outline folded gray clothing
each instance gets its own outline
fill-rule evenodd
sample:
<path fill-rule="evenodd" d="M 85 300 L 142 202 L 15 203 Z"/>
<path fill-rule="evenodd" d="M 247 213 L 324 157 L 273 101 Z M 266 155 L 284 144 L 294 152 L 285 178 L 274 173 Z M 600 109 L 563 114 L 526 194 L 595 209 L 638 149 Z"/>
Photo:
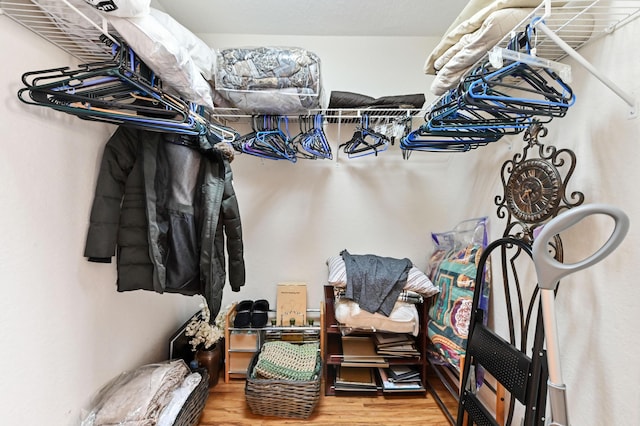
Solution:
<path fill-rule="evenodd" d="M 340 253 L 345 263 L 347 282 L 345 296 L 358 303 L 361 309 L 371 313 L 379 312 L 385 316 L 389 316 L 396 302 L 406 283 L 409 271 L 413 264 L 408 258 L 400 259 L 370 255 L 351 255 L 346 249 Z"/>

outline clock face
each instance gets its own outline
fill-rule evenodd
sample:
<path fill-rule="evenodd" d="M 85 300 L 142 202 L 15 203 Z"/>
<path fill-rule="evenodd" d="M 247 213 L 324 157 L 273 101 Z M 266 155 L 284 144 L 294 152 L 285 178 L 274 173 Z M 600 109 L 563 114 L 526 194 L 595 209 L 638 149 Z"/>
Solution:
<path fill-rule="evenodd" d="M 515 166 L 507 183 L 506 199 L 507 205 L 513 216 L 526 223 L 536 223 L 544 220 L 553 214 L 560 202 L 561 177 L 557 169 L 546 161 L 539 159 L 530 159 Z"/>

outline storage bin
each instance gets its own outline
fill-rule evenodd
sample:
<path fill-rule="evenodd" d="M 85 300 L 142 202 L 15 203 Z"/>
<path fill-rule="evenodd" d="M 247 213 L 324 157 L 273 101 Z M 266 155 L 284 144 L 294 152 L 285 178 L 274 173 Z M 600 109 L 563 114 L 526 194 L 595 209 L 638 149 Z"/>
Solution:
<path fill-rule="evenodd" d="M 202 377 L 200 382 L 190 394 L 179 412 L 174 422 L 173 426 L 196 426 L 204 408 L 209 394 L 208 381 L 209 383 L 209 377 L 207 369 L 199 368 L 194 371 L 199 373 Z"/>
<path fill-rule="evenodd" d="M 314 378 L 308 381 L 268 379 L 263 379 L 256 377 L 254 370 L 259 358 L 259 352 L 254 355 L 249 366 L 245 388 L 245 396 L 252 413 L 260 415 L 281 417 L 306 419 L 311 415 L 320 397 L 320 379 L 321 361 L 318 353 L 317 363 Z"/>

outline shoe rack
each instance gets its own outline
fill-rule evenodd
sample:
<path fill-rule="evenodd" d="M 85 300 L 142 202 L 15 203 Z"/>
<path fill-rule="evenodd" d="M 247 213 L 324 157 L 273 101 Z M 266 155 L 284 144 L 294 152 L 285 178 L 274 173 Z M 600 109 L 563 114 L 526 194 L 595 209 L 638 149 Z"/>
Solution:
<path fill-rule="evenodd" d="M 229 383 L 230 379 L 246 379 L 248 367 L 252 359 L 260 350 L 265 341 L 280 340 L 295 343 L 302 343 L 319 342 L 322 354 L 323 343 L 321 331 L 323 327 L 324 319 L 323 309 L 307 309 L 308 324 L 303 325 L 281 326 L 270 325 L 275 323 L 275 311 L 269 311 L 267 326 L 258 328 L 254 327 L 246 327 L 238 328 L 233 326 L 236 313 L 237 304 L 233 304 L 227 314 L 225 325 L 225 354 L 224 375 L 225 383 Z"/>

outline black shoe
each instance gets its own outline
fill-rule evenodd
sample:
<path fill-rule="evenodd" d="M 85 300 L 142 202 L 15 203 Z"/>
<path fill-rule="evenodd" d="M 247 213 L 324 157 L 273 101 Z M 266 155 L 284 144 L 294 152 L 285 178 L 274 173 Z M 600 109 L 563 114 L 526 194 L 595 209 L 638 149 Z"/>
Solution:
<path fill-rule="evenodd" d="M 254 302 L 252 307 L 251 318 L 251 323 L 252 327 L 258 328 L 265 327 L 268 320 L 269 303 L 266 299 L 261 299 Z"/>
<path fill-rule="evenodd" d="M 254 302 L 251 300 L 243 300 L 237 304 L 236 309 L 236 315 L 234 319 L 234 328 L 247 328 L 251 326 L 251 322 L 252 316 L 251 312 Z"/>

